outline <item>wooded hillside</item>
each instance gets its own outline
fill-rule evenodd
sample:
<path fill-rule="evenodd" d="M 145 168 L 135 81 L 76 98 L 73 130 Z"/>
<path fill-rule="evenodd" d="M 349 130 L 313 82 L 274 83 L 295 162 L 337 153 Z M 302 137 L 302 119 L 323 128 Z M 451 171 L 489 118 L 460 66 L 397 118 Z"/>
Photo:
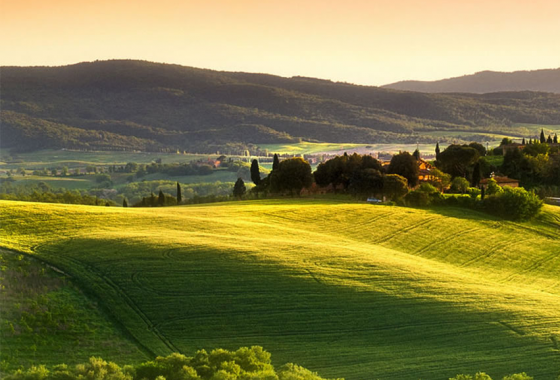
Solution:
<path fill-rule="evenodd" d="M 300 141 L 380 143 L 387 142 L 434 142 L 442 139 L 428 134 L 434 131 L 460 131 L 516 134 L 519 128 L 515 123 L 560 124 L 560 95 L 530 92 L 499 93 L 483 95 L 450 95 L 414 93 L 300 77 L 286 78 L 271 75 L 221 72 L 174 65 L 127 60 L 84 63 L 60 67 L 2 67 L 2 147 L 16 148 L 21 151 L 42 148 L 69 148 L 115 150 L 131 149 L 157 151 L 164 149 L 193 149 L 211 151 L 226 144 L 258 144 Z"/>

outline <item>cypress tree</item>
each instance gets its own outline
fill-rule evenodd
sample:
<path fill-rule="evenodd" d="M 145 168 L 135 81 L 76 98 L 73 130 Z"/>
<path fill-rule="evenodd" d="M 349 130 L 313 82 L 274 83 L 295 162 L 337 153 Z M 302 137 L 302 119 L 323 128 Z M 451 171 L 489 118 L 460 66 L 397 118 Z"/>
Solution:
<path fill-rule="evenodd" d="M 121 205 L 125 208 L 129 206 L 128 205 L 126 198 L 124 198 L 123 201 L 123 205 Z"/>
<path fill-rule="evenodd" d="M 165 197 L 162 191 L 162 190 L 159 191 L 158 200 L 158 205 L 160 206 L 164 206 L 165 202 Z"/>
<path fill-rule="evenodd" d="M 438 159 L 440 152 L 439 141 L 438 143 L 437 141 L 435 150 L 436 156 L 436 160 Z"/>
<path fill-rule="evenodd" d="M 255 185 L 259 185 L 261 181 L 259 169 L 259 165 L 257 159 L 253 159 L 250 169 L 251 179 Z"/>
<path fill-rule="evenodd" d="M 418 161 L 420 160 L 420 153 L 418 149 L 416 149 L 413 153 L 414 158 Z"/>
<path fill-rule="evenodd" d="M 485 196 L 485 190 L 484 186 L 481 186 L 481 201 L 484 200 Z"/>
<path fill-rule="evenodd" d="M 472 177 L 472 182 L 473 186 L 478 186 L 480 182 L 481 177 L 481 173 L 480 164 L 481 163 L 477 162 L 474 167 Z"/>
<path fill-rule="evenodd" d="M 553 140 L 550 134 L 547 139 L 547 143 L 550 144 L 554 143 L 553 142 Z"/>
<path fill-rule="evenodd" d="M 533 142 L 531 138 L 529 140 L 529 144 L 528 142 L 529 145 L 533 144 Z"/>
<path fill-rule="evenodd" d="M 526 145 L 525 138 L 523 138 L 522 141 L 522 145 Z"/>
<path fill-rule="evenodd" d="M 557 144 L 558 142 L 558 138 L 556 133 L 553 140 L 553 143 Z"/>
<path fill-rule="evenodd" d="M 246 187 L 243 180 L 240 178 L 238 178 L 234 186 L 233 191 L 233 196 L 239 199 L 243 198 L 242 197 L 246 192 Z"/>
<path fill-rule="evenodd" d="M 149 204 L 151 207 L 155 207 L 156 205 L 156 198 L 154 193 L 152 192 L 150 196 Z"/>
<path fill-rule="evenodd" d="M 279 163 L 279 159 L 277 154 L 274 154 L 273 161 L 272 169 L 273 171 L 278 169 Z"/>
<path fill-rule="evenodd" d="M 546 141 L 545 134 L 544 136 L 544 131 L 545 130 L 541 129 L 540 140 L 541 143 L 545 143 Z"/>
<path fill-rule="evenodd" d="M 179 182 L 177 182 L 177 204 L 181 204 L 182 200 L 182 196 L 181 189 Z"/>

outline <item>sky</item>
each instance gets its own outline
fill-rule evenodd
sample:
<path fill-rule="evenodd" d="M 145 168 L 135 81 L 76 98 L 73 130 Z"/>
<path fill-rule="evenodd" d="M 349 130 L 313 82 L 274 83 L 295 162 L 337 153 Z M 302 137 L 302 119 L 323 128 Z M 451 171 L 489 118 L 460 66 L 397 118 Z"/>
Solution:
<path fill-rule="evenodd" d="M 560 67 L 560 0 L 287 0 L 281 1 L 247 0 L 0 0 L 0 66 L 58 66 L 87 61 L 114 59 L 138 59 L 220 70 L 269 73 L 288 77 L 298 75 L 366 85 L 381 85 L 403 80 L 434 80 L 470 74 L 484 70 L 505 71 L 530 70 Z"/>

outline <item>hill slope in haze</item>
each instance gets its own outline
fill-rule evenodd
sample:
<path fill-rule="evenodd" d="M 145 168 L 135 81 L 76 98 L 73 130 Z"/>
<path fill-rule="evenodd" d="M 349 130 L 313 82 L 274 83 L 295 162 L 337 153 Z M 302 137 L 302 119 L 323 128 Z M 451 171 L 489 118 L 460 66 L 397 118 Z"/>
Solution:
<path fill-rule="evenodd" d="M 302 140 L 323 142 L 392 143 L 434 142 L 443 138 L 430 136 L 429 132 L 440 131 L 486 132 L 500 134 L 527 135 L 527 131 L 515 123 L 560 125 L 560 95 L 528 92 L 481 95 L 460 95 L 421 94 L 299 77 L 289 78 L 260 74 L 221 72 L 174 65 L 124 60 L 92 62 L 60 67 L 2 67 L 2 133 L 1 146 L 22 151 L 43 148 L 61 148 L 160 151 L 164 149 L 193 149 L 211 152 L 224 145 L 241 146 L 248 144 L 283 143 Z"/>
<path fill-rule="evenodd" d="M 560 68 L 556 69 L 551 69 L 528 71 L 505 72 L 483 71 L 470 75 L 434 81 L 403 81 L 382 86 L 383 88 L 401 90 L 413 91 L 427 93 L 476 93 L 480 94 L 485 93 L 515 91 L 534 91 L 554 93 L 560 93 Z"/>
<path fill-rule="evenodd" d="M 195 350 L 260 345 L 266 348 L 279 363 L 294 361 L 327 377 L 344 377 L 348 380 L 381 379 L 445 379 L 458 374 L 485 371 L 494 378 L 525 371 L 540 380 L 554 380 L 560 373 L 560 270 L 559 207 L 546 206 L 539 220 L 523 223 L 508 222 L 464 209 L 448 209 L 437 212 L 396 207 L 311 200 L 265 200 L 261 201 L 150 209 L 130 209 L 1 201 L 0 246 L 32 254 L 71 275 L 75 282 L 101 303 L 140 343 L 159 355 L 178 350 L 191 355 Z"/>

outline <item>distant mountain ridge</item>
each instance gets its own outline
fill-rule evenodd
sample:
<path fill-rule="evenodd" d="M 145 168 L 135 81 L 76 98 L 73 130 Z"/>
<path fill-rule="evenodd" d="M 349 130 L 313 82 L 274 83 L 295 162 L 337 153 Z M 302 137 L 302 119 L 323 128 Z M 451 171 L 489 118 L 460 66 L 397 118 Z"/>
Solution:
<path fill-rule="evenodd" d="M 81 63 L 62 67 L 2 67 L 1 126 L 0 147 L 23 151 L 50 148 L 159 151 L 164 150 L 189 150 L 199 152 L 209 152 L 245 149 L 252 144 L 270 144 L 306 141 L 344 143 L 408 143 L 445 141 L 445 137 L 430 135 L 434 131 L 458 132 L 468 134 L 474 132 L 523 135 L 517 123 L 560 125 L 560 95 L 531 92 L 507 92 L 482 95 L 464 94 L 425 94 L 300 77 L 286 78 L 272 75 L 217 71 L 167 64 L 130 60 L 114 60 Z"/>
<path fill-rule="evenodd" d="M 419 81 L 411 80 L 398 82 L 382 86 L 384 88 L 429 93 L 476 93 L 481 94 L 486 93 L 510 91 L 535 91 L 555 93 L 560 93 L 560 68 L 555 69 L 548 69 L 529 71 L 501 72 L 489 71 L 483 71 L 470 75 L 434 81 Z"/>

